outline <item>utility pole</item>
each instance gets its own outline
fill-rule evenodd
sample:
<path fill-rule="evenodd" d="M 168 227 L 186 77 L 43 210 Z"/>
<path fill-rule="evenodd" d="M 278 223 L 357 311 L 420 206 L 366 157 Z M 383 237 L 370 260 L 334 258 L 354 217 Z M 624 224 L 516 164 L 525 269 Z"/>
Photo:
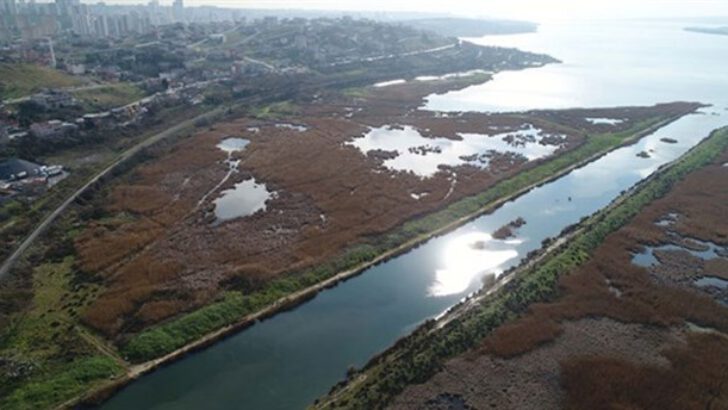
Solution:
<path fill-rule="evenodd" d="M 50 67 L 55 68 L 56 68 L 57 64 L 56 58 L 53 45 L 53 41 L 51 37 L 47 37 L 48 44 L 50 57 Z"/>

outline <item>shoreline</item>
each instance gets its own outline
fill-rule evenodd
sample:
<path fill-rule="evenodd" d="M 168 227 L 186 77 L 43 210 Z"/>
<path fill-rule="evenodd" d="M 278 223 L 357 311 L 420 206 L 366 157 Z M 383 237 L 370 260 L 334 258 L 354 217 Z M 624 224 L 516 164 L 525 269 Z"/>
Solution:
<path fill-rule="evenodd" d="M 459 218 L 439 228 L 410 240 L 403 244 L 381 254 L 371 260 L 336 274 L 316 284 L 295 292 L 278 300 L 265 308 L 242 318 L 234 324 L 227 325 L 165 355 L 130 367 L 126 373 L 118 378 L 97 387 L 84 395 L 61 404 L 58 408 L 68 408 L 85 404 L 98 406 L 134 381 L 143 376 L 183 358 L 187 355 L 204 349 L 253 325 L 257 322 L 273 317 L 277 314 L 297 307 L 316 297 L 320 291 L 332 288 L 349 279 L 358 276 L 368 269 L 403 254 L 433 238 L 447 234 L 481 216 L 493 212 L 505 204 L 539 187 L 557 179 L 620 148 L 634 144 L 641 139 L 695 111 L 692 111 L 664 119 L 634 134 L 615 146 L 598 152 L 572 164 L 549 176 L 496 200 L 465 216 Z M 525 258 L 524 264 L 528 264 L 542 253 Z M 451 310 L 459 305 L 455 305 L 446 311 L 440 318 L 447 316 Z M 501 287 L 507 280 L 496 286 Z M 375 355 L 372 361 L 382 353 Z"/>

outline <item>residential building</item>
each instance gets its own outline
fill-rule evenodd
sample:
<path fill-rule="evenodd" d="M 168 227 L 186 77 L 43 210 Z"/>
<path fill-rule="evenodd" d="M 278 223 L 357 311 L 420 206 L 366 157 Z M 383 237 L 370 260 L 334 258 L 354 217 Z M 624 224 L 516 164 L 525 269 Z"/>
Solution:
<path fill-rule="evenodd" d="M 77 103 L 71 94 L 66 92 L 55 90 L 50 90 L 45 92 L 35 94 L 30 97 L 30 100 L 34 103 L 39 105 L 46 109 L 51 109 L 53 110 L 66 107 L 75 106 Z"/>
<path fill-rule="evenodd" d="M 20 180 L 25 178 L 42 176 L 42 166 L 29 161 L 16 158 L 13 158 L 0 162 L 0 181 L 5 183 Z"/>

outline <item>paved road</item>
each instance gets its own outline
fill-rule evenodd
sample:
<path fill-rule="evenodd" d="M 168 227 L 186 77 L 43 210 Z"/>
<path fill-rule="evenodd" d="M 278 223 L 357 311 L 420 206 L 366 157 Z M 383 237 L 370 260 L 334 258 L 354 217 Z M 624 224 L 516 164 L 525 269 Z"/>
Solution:
<path fill-rule="evenodd" d="M 112 87 L 123 83 L 93 83 L 95 84 L 90 84 L 68 87 L 55 88 L 55 90 L 67 92 L 73 93 L 72 92 L 89 90 Z M 12 104 L 16 104 L 30 100 L 32 94 L 12 99 L 8 99 L 0 102 L 7 105 Z M 138 82 L 132 82 L 126 83 L 133 86 L 137 86 L 143 84 L 143 80 Z"/>
<path fill-rule="evenodd" d="M 171 136 L 187 127 L 192 127 L 197 120 L 223 113 L 227 107 L 221 107 L 184 121 L 146 139 L 123 152 L 114 162 L 98 173 L 77 190 L 67 197 L 62 204 L 46 217 L 24 240 L 17 248 L 3 263 L 0 267 L 0 279 L 7 275 L 10 269 L 25 251 L 30 247 L 37 237 L 43 233 L 57 218 L 64 211 L 82 194 L 100 180 L 109 174 L 117 167 L 146 147 Z"/>
<path fill-rule="evenodd" d="M 329 67 L 333 67 L 348 64 L 356 63 L 371 62 L 404 57 L 428 54 L 439 52 L 454 48 L 458 46 L 460 42 L 428 49 L 411 51 L 406 53 L 382 55 L 357 59 L 348 59 L 332 63 L 327 65 Z"/>

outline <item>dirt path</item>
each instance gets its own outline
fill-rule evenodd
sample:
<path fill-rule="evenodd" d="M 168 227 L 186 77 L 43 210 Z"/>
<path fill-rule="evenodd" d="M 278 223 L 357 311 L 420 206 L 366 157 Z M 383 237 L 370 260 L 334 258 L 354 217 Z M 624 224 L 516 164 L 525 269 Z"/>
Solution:
<path fill-rule="evenodd" d="M 119 356 L 117 352 L 110 346 L 105 343 L 97 337 L 93 335 L 86 329 L 80 326 L 75 326 L 75 330 L 78 332 L 79 336 L 93 346 L 102 354 L 112 359 L 118 363 L 122 368 L 129 369 L 129 363 Z"/>

